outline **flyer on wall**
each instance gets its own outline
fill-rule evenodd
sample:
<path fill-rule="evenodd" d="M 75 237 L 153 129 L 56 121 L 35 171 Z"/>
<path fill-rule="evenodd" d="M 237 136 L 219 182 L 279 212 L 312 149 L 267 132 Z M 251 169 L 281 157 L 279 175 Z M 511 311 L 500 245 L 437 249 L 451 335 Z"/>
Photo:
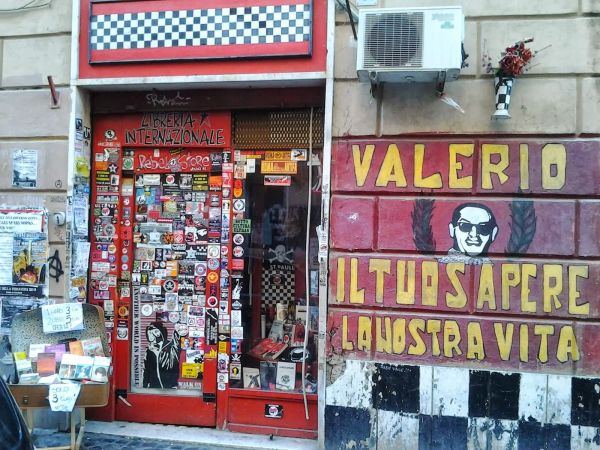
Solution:
<path fill-rule="evenodd" d="M 38 157 L 37 150 L 15 150 L 13 153 L 13 176 L 12 187 L 31 188 L 35 188 L 37 185 L 38 169 Z"/>

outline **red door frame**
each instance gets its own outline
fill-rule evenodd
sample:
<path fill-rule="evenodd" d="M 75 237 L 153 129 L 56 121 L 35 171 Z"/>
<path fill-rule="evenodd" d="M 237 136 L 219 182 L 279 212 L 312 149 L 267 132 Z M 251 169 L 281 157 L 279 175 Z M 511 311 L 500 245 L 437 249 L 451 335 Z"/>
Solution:
<path fill-rule="evenodd" d="M 107 407 L 93 413 L 96 419 L 203 426 L 255 433 L 311 438 L 316 438 L 317 396 L 308 395 L 310 420 L 298 420 L 304 416 L 301 395 L 236 389 L 230 392 L 229 384 L 219 387 L 217 381 L 217 358 L 205 359 L 204 369 L 203 392 L 214 393 L 214 402 L 205 402 L 202 397 L 174 396 L 131 393 L 130 360 L 130 340 L 116 340 L 114 331 L 112 341 L 114 368 L 111 387 L 113 394 Z M 96 154 L 105 152 L 107 148 L 115 147 L 120 148 L 117 175 L 122 176 L 122 149 L 141 149 L 145 143 L 137 142 L 133 144 L 123 142 L 126 124 L 131 122 L 132 115 L 95 116 L 93 124 L 94 137 L 93 160 Z M 132 225 L 127 226 L 122 219 L 116 223 L 117 261 L 121 261 L 123 241 L 129 240 L 132 247 Z M 265 404 L 273 401 L 282 404 L 288 412 L 285 418 L 275 423 L 261 415 Z M 111 288 L 111 298 L 115 298 L 115 311 L 114 325 L 117 329 L 120 321 L 125 320 L 131 337 L 131 317 L 119 318 L 118 305 L 126 305 L 132 312 L 132 301 L 117 295 L 116 288 Z M 231 148 L 230 122 L 223 140 L 213 147 L 217 153 Z M 218 341 L 214 352 L 230 354 L 230 341 Z M 92 174 L 92 209 L 97 200 L 96 168 L 95 162 Z M 118 189 L 120 214 L 125 206 L 121 188 L 122 177 Z M 135 197 L 131 192 L 128 202 L 133 208 Z M 205 147 L 198 146 L 201 153 L 211 151 Z M 89 301 L 94 303 L 91 287 Z M 227 249 L 230 255 L 232 250 L 230 242 Z M 155 168 L 146 173 L 161 171 Z M 231 311 L 231 292 L 228 299 Z M 123 399 L 117 399 L 120 393 Z M 171 170 L 163 169 L 163 173 Z M 149 148 L 152 144 L 145 144 Z M 138 137 L 142 139 L 143 133 Z"/>
<path fill-rule="evenodd" d="M 112 390 L 114 395 L 105 409 L 99 412 L 95 417 L 110 420 L 120 420 L 142 422 L 156 422 L 172 424 L 225 427 L 228 401 L 227 389 L 217 391 L 217 370 L 216 357 L 205 361 L 205 374 L 203 384 L 203 392 L 213 394 L 212 401 L 205 401 L 202 397 L 143 394 L 131 392 L 130 357 L 131 318 L 129 314 L 132 310 L 131 296 L 124 298 L 115 286 L 109 288 L 110 296 L 114 301 L 115 316 L 111 341 L 113 362 Z M 122 194 L 122 160 L 124 147 L 131 148 L 156 145 L 140 134 L 139 139 L 143 141 L 132 145 L 125 143 L 126 128 L 131 129 L 132 120 L 148 124 L 148 115 L 134 115 L 104 116 L 95 118 L 93 126 L 94 133 L 93 164 L 91 187 L 91 211 L 99 201 L 98 195 L 115 195 L 119 197 L 119 214 L 128 203 L 133 209 L 134 201 L 133 192 L 130 196 Z M 229 113 L 215 113 L 214 125 L 223 126 L 215 133 L 211 134 L 211 130 L 205 128 L 203 137 L 209 137 L 194 147 L 201 149 L 201 154 L 207 154 L 207 147 L 213 147 L 215 151 L 221 152 L 229 146 L 231 129 Z M 115 213 L 115 231 L 113 242 L 116 247 L 115 257 L 111 264 L 110 274 L 120 277 L 123 245 L 127 240 L 133 251 L 133 244 L 131 240 L 132 220 L 128 226 L 120 215 Z M 98 173 L 99 161 L 109 149 L 116 149 L 118 160 L 110 162 L 118 168 L 111 167 L 111 173 L 118 176 L 118 190 L 110 193 L 98 193 Z M 114 329 L 124 328 L 125 322 L 128 332 L 128 340 L 118 340 Z M 90 284 L 90 302 L 103 305 L 103 300 L 95 299 L 93 288 Z M 166 127 L 181 126 L 182 122 L 165 120 Z M 94 218 L 92 218 L 92 250 L 95 245 Z M 227 342 L 225 347 L 219 349 L 229 353 L 229 346 Z M 127 314 L 121 314 L 121 307 L 126 307 Z M 146 173 L 158 173 L 161 169 L 151 170 Z M 94 255 L 92 253 L 90 261 L 93 269 Z M 161 172 L 170 172 L 169 168 Z M 217 402 L 222 405 L 217 409 Z"/>

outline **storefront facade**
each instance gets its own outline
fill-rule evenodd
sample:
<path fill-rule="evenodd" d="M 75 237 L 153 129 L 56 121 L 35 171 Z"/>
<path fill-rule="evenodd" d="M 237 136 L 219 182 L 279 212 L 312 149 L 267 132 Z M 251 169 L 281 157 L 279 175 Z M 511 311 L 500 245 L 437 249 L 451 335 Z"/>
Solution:
<path fill-rule="evenodd" d="M 57 251 L 65 273 L 49 283 L 49 297 L 103 305 L 114 358 L 111 401 L 96 418 L 216 427 L 230 430 L 318 438 L 325 448 L 596 448 L 600 411 L 598 407 L 598 245 L 598 152 L 600 88 L 594 39 L 600 10 L 593 1 L 505 3 L 460 2 L 465 15 L 465 53 L 471 54 L 458 82 L 446 83 L 445 91 L 463 111 L 440 101 L 432 84 L 387 84 L 374 96 L 355 76 L 357 46 L 347 12 L 328 1 L 249 1 L 189 6 L 189 1 L 74 1 L 72 31 L 64 3 L 55 1 L 50 10 L 37 9 L 5 22 L 15 35 L 3 38 L 2 88 L 0 147 L 11 151 L 27 147 L 40 151 L 38 186 L 25 192 L 9 185 L 1 187 L 4 204 L 45 207 L 49 214 L 66 212 L 67 226 L 49 224 L 50 255 Z M 510 120 L 501 123 L 488 120 L 494 109 L 494 85 L 480 59 L 532 35 L 534 50 L 549 47 L 534 57 L 535 66 L 514 84 Z M 259 30 L 276 29 L 274 15 L 295 11 L 296 29 L 261 35 Z M 278 319 L 274 339 L 286 340 L 288 354 L 274 356 L 281 347 L 260 348 Z M 48 98 L 45 73 L 53 74 L 61 98 L 58 109 Z M 378 7 L 415 7 L 407 1 L 379 2 Z M 71 29 L 72 71 L 66 74 L 68 38 Z M 456 2 L 426 1 L 416 6 L 442 6 Z M 83 257 L 87 242 L 91 243 L 88 265 Z M 467 242 L 478 248 L 464 253 Z M 304 340 L 293 332 L 304 329 Z"/>
<path fill-rule="evenodd" d="M 257 433 L 313 438 L 318 436 L 319 358 L 325 357 L 319 342 L 319 306 L 326 279 L 320 284 L 319 241 L 315 230 L 322 222 L 323 167 L 326 163 L 325 120 L 328 8 L 327 2 L 237 2 L 193 7 L 181 2 L 82 2 L 78 12 L 80 32 L 77 44 L 75 122 L 92 131 L 88 149 L 81 135 L 74 135 L 75 160 L 90 171 L 80 170 L 73 187 L 76 206 L 89 199 L 89 236 L 83 231 L 74 240 L 90 240 L 89 272 L 76 278 L 70 292 L 104 308 L 107 337 L 111 344 L 114 367 L 111 401 L 96 417 L 101 419 L 202 426 Z"/>

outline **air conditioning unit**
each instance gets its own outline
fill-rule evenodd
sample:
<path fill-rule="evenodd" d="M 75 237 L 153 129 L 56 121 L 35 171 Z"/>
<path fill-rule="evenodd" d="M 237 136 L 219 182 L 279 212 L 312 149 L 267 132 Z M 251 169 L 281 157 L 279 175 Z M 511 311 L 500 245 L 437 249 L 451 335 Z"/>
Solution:
<path fill-rule="evenodd" d="M 464 16 L 461 7 L 441 7 L 439 8 L 396 8 L 360 9 L 359 14 L 357 73 L 360 81 L 373 83 L 390 82 L 419 82 L 438 81 L 443 74 L 444 81 L 452 81 L 458 78 L 462 63 L 462 45 L 464 33 Z"/>

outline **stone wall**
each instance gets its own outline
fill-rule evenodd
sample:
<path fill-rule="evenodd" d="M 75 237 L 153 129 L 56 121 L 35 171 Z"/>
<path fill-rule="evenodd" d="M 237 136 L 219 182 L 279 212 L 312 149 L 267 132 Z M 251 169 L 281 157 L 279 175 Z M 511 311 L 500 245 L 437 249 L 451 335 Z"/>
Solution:
<path fill-rule="evenodd" d="M 54 0 L 48 6 L 29 9 L 17 9 L 28 2 L 9 0 L 2 3 L 0 18 L 0 178 L 0 205 L 42 206 L 47 208 L 51 217 L 52 213 L 66 210 L 68 178 L 68 150 L 69 120 L 71 105 L 70 92 L 71 0 Z M 32 189 L 12 188 L 12 153 L 20 149 L 38 151 L 38 185 Z M 58 249 L 65 270 L 65 248 L 66 226 L 59 227 L 49 223 L 50 256 Z M 57 299 L 63 299 L 65 280 L 63 275 L 58 282 L 50 278 L 50 296 Z M 52 76 L 60 96 L 59 108 L 51 108 L 51 97 L 47 76 Z"/>
<path fill-rule="evenodd" d="M 522 2 L 464 1 L 434 0 L 417 2 L 388 0 L 380 3 L 376 7 L 398 7 L 462 5 L 465 16 L 465 50 L 469 55 L 467 68 L 462 70 L 458 81 L 446 84 L 445 92 L 464 108 L 464 115 L 443 103 L 436 97 L 434 85 L 411 84 L 386 85 L 380 99 L 373 99 L 369 93 L 370 85 L 359 83 L 356 74 L 356 42 L 353 37 L 347 14 L 338 9 L 336 17 L 335 52 L 335 77 L 333 136 L 390 135 L 406 133 L 517 133 L 572 134 L 599 134 L 600 122 L 596 120 L 600 101 L 600 83 L 596 75 L 599 70 L 600 21 L 596 16 L 600 7 L 600 1 L 563 0 L 552 2 Z M 510 111 L 514 119 L 503 122 L 491 122 L 490 117 L 494 107 L 494 89 L 491 75 L 486 74 L 482 61 L 483 54 L 488 54 L 495 59 L 503 48 L 527 36 L 535 39 L 531 46 L 533 50 L 551 45 L 534 58 L 531 69 L 515 83 Z"/>
<path fill-rule="evenodd" d="M 376 7 L 424 7 L 462 4 L 465 15 L 465 51 L 470 55 L 458 81 L 445 84 L 445 92 L 463 108 L 464 114 L 439 100 L 433 84 L 385 84 L 373 98 L 368 84 L 359 83 L 356 74 L 356 45 L 346 13 L 338 9 L 336 17 L 331 205 L 327 380 L 325 422 L 325 448 L 430 449 L 591 449 L 600 447 L 600 353 L 595 349 L 600 327 L 597 306 L 600 214 L 598 170 L 600 166 L 600 84 L 597 77 L 599 57 L 600 1 L 517 2 L 427 0 L 418 2 L 380 1 Z M 533 50 L 549 46 L 535 57 L 531 69 L 514 83 L 509 121 L 491 121 L 490 116 L 495 109 L 493 80 L 481 61 L 486 53 L 498 59 L 502 48 L 526 37 L 534 37 Z M 469 250 L 460 243 L 461 221 L 463 228 L 480 250 Z M 482 214 L 481 221 L 466 217 L 468 212 Z"/>

